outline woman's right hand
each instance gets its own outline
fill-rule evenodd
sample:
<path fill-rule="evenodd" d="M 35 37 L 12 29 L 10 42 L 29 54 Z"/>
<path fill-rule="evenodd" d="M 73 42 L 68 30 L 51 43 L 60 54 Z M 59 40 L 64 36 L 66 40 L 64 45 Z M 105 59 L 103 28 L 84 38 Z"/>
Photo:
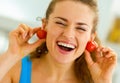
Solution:
<path fill-rule="evenodd" d="M 10 32 L 9 37 L 9 46 L 7 52 L 15 56 L 20 56 L 20 58 L 22 58 L 27 55 L 33 51 L 45 41 L 45 39 L 40 39 L 37 41 L 31 44 L 28 42 L 31 37 L 38 31 L 40 27 L 38 28 L 31 28 L 24 24 L 20 24 L 17 29 L 14 30 Z"/>

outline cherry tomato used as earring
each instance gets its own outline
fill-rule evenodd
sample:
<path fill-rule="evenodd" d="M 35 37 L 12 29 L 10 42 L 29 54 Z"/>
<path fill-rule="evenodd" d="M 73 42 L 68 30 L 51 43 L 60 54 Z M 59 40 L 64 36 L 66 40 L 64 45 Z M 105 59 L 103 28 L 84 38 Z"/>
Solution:
<path fill-rule="evenodd" d="M 97 43 L 94 41 L 89 41 L 86 46 L 86 49 L 90 52 L 91 52 L 95 51 L 97 47 Z"/>
<path fill-rule="evenodd" d="M 41 30 L 41 29 L 36 32 L 38 33 L 36 33 L 38 38 L 41 39 L 45 39 L 46 37 L 47 32 L 45 30 Z"/>

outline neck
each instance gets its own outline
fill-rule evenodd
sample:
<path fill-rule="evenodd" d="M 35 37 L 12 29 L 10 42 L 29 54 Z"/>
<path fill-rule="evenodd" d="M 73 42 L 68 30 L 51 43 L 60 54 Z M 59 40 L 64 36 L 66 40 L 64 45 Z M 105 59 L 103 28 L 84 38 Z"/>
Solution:
<path fill-rule="evenodd" d="M 65 63 L 65 64 L 57 62 L 51 58 L 52 57 L 48 54 L 44 56 L 42 60 L 42 62 L 44 65 L 43 64 L 44 67 L 43 68 L 47 70 L 44 70 L 48 76 L 49 75 L 51 77 L 52 77 L 57 80 L 73 79 L 75 78 L 74 69 L 74 62 L 70 63 Z"/>

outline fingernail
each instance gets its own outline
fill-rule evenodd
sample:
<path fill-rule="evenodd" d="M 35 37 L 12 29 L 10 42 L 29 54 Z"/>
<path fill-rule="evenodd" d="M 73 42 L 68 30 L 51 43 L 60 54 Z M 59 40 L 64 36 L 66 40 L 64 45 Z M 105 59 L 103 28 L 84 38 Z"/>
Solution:
<path fill-rule="evenodd" d="M 101 51 L 100 54 L 101 58 L 103 55 L 103 53 Z"/>
<path fill-rule="evenodd" d="M 26 32 L 23 36 L 24 40 L 26 38 L 27 34 Z"/>
<path fill-rule="evenodd" d="M 97 50 L 99 53 L 100 49 L 100 48 L 98 48 Z"/>
<path fill-rule="evenodd" d="M 34 34 L 30 33 L 30 37 L 32 37 L 32 35 Z"/>

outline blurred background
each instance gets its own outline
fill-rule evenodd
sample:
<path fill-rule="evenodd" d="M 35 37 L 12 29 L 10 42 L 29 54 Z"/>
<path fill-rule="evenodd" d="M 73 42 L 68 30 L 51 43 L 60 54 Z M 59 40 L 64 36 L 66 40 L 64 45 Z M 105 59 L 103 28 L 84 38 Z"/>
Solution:
<path fill-rule="evenodd" d="M 7 48 L 8 44 L 8 33 L 12 30 L 16 28 L 19 24 L 24 23 L 32 27 L 41 26 L 41 20 L 40 22 L 41 17 L 44 17 L 46 9 L 50 1 L 51 0 L 0 0 L 0 54 L 4 52 Z M 110 47 L 116 51 L 118 58 L 118 64 L 113 77 L 113 83 L 119 83 L 120 79 L 120 9 L 120 4 L 119 6 L 120 0 L 98 0 L 99 12 L 100 19 L 99 20 L 98 30 L 97 30 L 99 38 L 100 38 L 103 44 L 104 45 Z"/>

